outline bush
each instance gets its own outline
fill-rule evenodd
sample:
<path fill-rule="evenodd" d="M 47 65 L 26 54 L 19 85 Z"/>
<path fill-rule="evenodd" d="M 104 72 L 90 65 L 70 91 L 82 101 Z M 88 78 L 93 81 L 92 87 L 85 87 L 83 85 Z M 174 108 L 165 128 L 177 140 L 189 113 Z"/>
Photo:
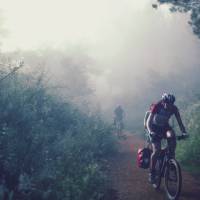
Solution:
<path fill-rule="evenodd" d="M 200 147 L 199 149 L 200 143 L 200 123 L 199 125 L 200 117 L 200 101 L 198 100 L 192 104 L 188 106 L 184 113 L 186 124 L 187 130 L 190 135 L 190 137 L 189 139 L 185 141 L 180 143 L 178 146 L 177 152 L 177 156 L 180 160 L 182 163 L 186 165 L 186 167 L 192 168 L 193 170 L 194 171 L 200 174 L 199 166 L 200 162 Z"/>
<path fill-rule="evenodd" d="M 111 132 L 111 128 L 102 121 L 98 115 L 90 117 L 75 108 L 71 103 L 63 101 L 57 96 L 50 94 L 42 80 L 42 77 L 38 77 L 17 73 L 0 83 L 0 148 L 0 172 L 1 186 L 0 196 L 7 195 L 11 199 L 46 199 L 50 200 L 65 199 L 73 200 L 92 199 L 98 200 L 102 197 L 105 190 L 106 177 L 103 168 L 106 158 L 115 151 L 115 142 Z M 3 70 L 2 77 L 6 74 Z"/>

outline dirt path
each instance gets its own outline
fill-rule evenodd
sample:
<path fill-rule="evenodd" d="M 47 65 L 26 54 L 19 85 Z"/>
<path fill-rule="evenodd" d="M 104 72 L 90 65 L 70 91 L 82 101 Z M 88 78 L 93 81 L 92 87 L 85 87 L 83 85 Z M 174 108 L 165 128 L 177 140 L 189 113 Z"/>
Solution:
<path fill-rule="evenodd" d="M 117 156 L 113 157 L 111 160 L 111 167 L 110 174 L 111 180 L 112 190 L 110 194 L 109 200 L 162 200 L 166 199 L 163 187 L 162 185 L 160 191 L 155 191 L 152 187 L 147 181 L 148 177 L 148 170 L 139 169 L 136 164 L 136 154 L 138 147 L 143 147 L 144 143 L 141 139 L 136 136 L 132 134 L 126 133 L 127 139 L 120 142 L 120 150 Z M 181 195 L 179 199 L 182 200 L 196 200 L 200 199 L 200 182 L 197 182 L 190 174 L 183 172 L 183 185 Z"/>

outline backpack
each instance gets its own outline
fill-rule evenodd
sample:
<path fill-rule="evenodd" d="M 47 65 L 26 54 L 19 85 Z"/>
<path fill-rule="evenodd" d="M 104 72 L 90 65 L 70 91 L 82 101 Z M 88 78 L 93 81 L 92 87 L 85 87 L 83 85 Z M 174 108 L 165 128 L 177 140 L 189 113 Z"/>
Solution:
<path fill-rule="evenodd" d="M 146 148 L 142 148 L 138 149 L 137 156 L 137 164 L 139 168 L 148 169 L 150 165 L 151 150 L 150 149 L 145 147 Z"/>

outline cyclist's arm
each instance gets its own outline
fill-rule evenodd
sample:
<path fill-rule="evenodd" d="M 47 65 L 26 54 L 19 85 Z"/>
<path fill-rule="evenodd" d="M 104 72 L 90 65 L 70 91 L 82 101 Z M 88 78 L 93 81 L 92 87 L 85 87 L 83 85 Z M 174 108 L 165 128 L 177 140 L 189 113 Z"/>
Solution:
<path fill-rule="evenodd" d="M 186 130 L 183 124 L 180 114 L 178 109 L 176 109 L 175 116 L 178 123 L 180 129 L 182 133 L 186 133 Z"/>
<path fill-rule="evenodd" d="M 152 128 L 153 121 L 154 115 L 158 112 L 160 104 L 161 103 L 159 103 L 151 105 L 151 107 L 149 113 L 150 113 L 147 120 L 147 129 L 150 134 L 153 133 Z"/>
<path fill-rule="evenodd" d="M 145 113 L 144 122 L 144 128 L 147 129 L 147 120 L 150 114 L 150 111 L 148 111 Z"/>
<path fill-rule="evenodd" d="M 154 114 L 152 113 L 150 113 L 147 120 L 147 124 L 145 125 L 147 125 L 147 129 L 150 134 L 152 132 L 152 128 L 150 127 L 152 127 L 152 123 Z"/>

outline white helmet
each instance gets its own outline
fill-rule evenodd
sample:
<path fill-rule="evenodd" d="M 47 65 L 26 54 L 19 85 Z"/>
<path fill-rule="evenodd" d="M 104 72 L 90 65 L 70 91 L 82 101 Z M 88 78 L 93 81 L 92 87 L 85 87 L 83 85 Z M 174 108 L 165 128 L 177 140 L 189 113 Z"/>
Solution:
<path fill-rule="evenodd" d="M 174 104 L 175 100 L 175 96 L 173 94 L 163 93 L 162 98 L 162 99 L 165 103 L 169 103 Z"/>

